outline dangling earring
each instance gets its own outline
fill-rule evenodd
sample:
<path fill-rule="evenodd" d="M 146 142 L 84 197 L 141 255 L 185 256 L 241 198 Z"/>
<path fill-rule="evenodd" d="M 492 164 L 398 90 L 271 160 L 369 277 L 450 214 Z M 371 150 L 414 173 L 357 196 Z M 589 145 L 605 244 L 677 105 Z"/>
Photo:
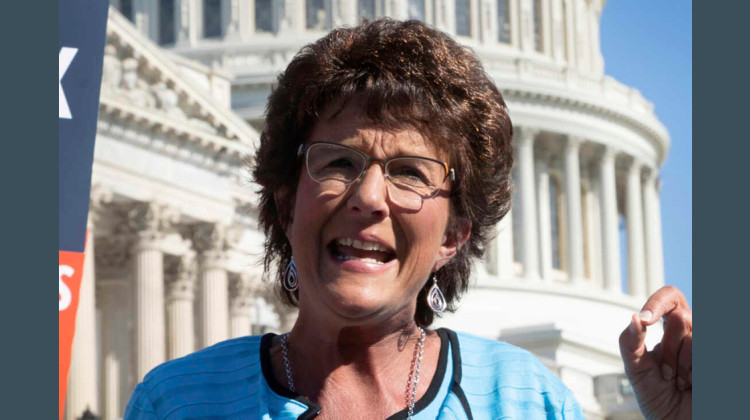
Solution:
<path fill-rule="evenodd" d="M 438 286 L 437 281 L 437 277 L 435 273 L 432 273 L 433 284 L 429 291 L 427 295 L 427 305 L 431 308 L 433 312 L 440 314 L 444 312 L 447 307 L 447 303 L 441 291 Z"/>
<path fill-rule="evenodd" d="M 293 257 L 291 257 L 290 261 L 285 270 L 283 280 L 283 286 L 287 291 L 292 292 L 298 289 L 298 277 L 295 262 Z"/>

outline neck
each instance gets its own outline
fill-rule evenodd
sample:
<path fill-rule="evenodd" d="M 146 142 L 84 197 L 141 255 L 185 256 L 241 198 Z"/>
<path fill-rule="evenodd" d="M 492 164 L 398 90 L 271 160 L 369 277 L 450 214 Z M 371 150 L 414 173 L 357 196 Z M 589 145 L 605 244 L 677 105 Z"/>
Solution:
<path fill-rule="evenodd" d="M 413 320 L 413 314 L 382 323 L 345 325 L 336 327 L 319 323 L 312 317 L 305 316 L 301 313 L 288 338 L 289 356 L 296 389 L 300 393 L 318 401 L 328 393 L 336 393 L 343 389 L 351 391 L 355 388 L 359 391 L 351 395 L 392 395 L 397 401 L 401 402 L 414 355 L 415 345 L 420 336 L 419 330 Z"/>
<path fill-rule="evenodd" d="M 406 347 L 407 342 L 413 343 L 414 339 L 419 336 L 419 330 L 413 319 L 403 320 L 386 325 L 348 325 L 335 328 L 327 328 L 305 322 L 305 317 L 300 316 L 290 332 L 289 339 L 293 346 L 303 350 L 306 357 L 324 364 L 328 361 L 334 367 L 339 364 L 360 366 L 372 365 L 379 367 L 393 361 L 395 355 L 405 352 L 410 356 L 412 349 Z"/>

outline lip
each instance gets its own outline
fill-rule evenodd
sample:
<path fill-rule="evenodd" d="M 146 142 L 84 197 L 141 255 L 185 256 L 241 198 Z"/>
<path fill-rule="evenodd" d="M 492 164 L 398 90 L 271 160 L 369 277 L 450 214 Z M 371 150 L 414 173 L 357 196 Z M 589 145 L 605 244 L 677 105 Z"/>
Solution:
<path fill-rule="evenodd" d="M 397 257 L 386 263 L 373 263 L 360 260 L 340 260 L 334 257 L 329 249 L 327 252 L 328 258 L 333 264 L 344 270 L 359 273 L 380 273 L 388 270 L 395 266 L 397 259 Z"/>
<path fill-rule="evenodd" d="M 335 265 L 347 271 L 362 273 L 379 273 L 391 269 L 399 259 L 394 255 L 393 259 L 385 263 L 375 263 L 358 260 L 342 260 L 335 258 L 327 245 L 327 252 L 329 260 Z M 343 235 L 337 236 L 333 239 L 327 242 L 329 245 L 337 240 L 345 238 L 349 238 L 364 242 L 373 242 L 395 254 L 395 249 L 384 240 L 373 234 L 364 232 L 361 232 L 355 235 Z"/>

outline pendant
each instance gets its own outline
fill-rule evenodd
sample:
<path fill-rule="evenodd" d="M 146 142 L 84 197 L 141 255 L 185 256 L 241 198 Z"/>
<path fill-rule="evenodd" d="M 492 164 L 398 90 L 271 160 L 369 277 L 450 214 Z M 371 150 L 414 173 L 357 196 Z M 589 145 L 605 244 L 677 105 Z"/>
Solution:
<path fill-rule="evenodd" d="M 445 299 L 441 291 L 437 285 L 437 282 L 435 282 L 429 291 L 427 297 L 427 301 L 428 305 L 434 312 L 438 313 L 442 313 L 447 309 L 447 304 Z"/>
<path fill-rule="evenodd" d="M 290 260 L 290 262 L 286 268 L 283 279 L 283 287 L 288 291 L 292 292 L 296 290 L 298 286 L 298 278 L 296 266 L 293 256 Z"/>

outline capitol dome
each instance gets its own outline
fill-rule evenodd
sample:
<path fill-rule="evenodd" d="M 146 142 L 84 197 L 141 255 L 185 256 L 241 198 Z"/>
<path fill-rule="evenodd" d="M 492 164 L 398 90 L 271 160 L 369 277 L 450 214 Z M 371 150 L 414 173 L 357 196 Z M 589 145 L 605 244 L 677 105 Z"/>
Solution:
<path fill-rule="evenodd" d="M 664 284 L 659 195 L 659 169 L 669 149 L 669 134 L 640 92 L 606 75 L 599 42 L 599 21 L 606 0 L 171 0 L 151 1 L 111 0 L 93 173 L 87 255 L 80 305 L 69 378 L 66 419 L 75 420 L 88 408 L 106 420 L 121 418 L 134 385 L 155 365 L 231 337 L 289 328 L 296 314 L 276 302 L 260 280 L 262 266 L 256 264 L 263 248 L 263 235 L 257 229 L 255 187 L 249 183 L 245 160 L 255 149 L 270 88 L 295 53 L 335 27 L 383 17 L 424 20 L 473 49 L 504 96 L 515 128 L 515 192 L 512 210 L 500 224 L 484 260 L 476 263 L 473 282 L 455 314 L 446 315 L 435 324 L 518 345 L 533 352 L 572 389 L 589 419 L 642 419 L 624 374 L 617 345 L 618 335 L 650 294 Z M 626 236 L 626 250 L 621 250 L 621 236 Z"/>

